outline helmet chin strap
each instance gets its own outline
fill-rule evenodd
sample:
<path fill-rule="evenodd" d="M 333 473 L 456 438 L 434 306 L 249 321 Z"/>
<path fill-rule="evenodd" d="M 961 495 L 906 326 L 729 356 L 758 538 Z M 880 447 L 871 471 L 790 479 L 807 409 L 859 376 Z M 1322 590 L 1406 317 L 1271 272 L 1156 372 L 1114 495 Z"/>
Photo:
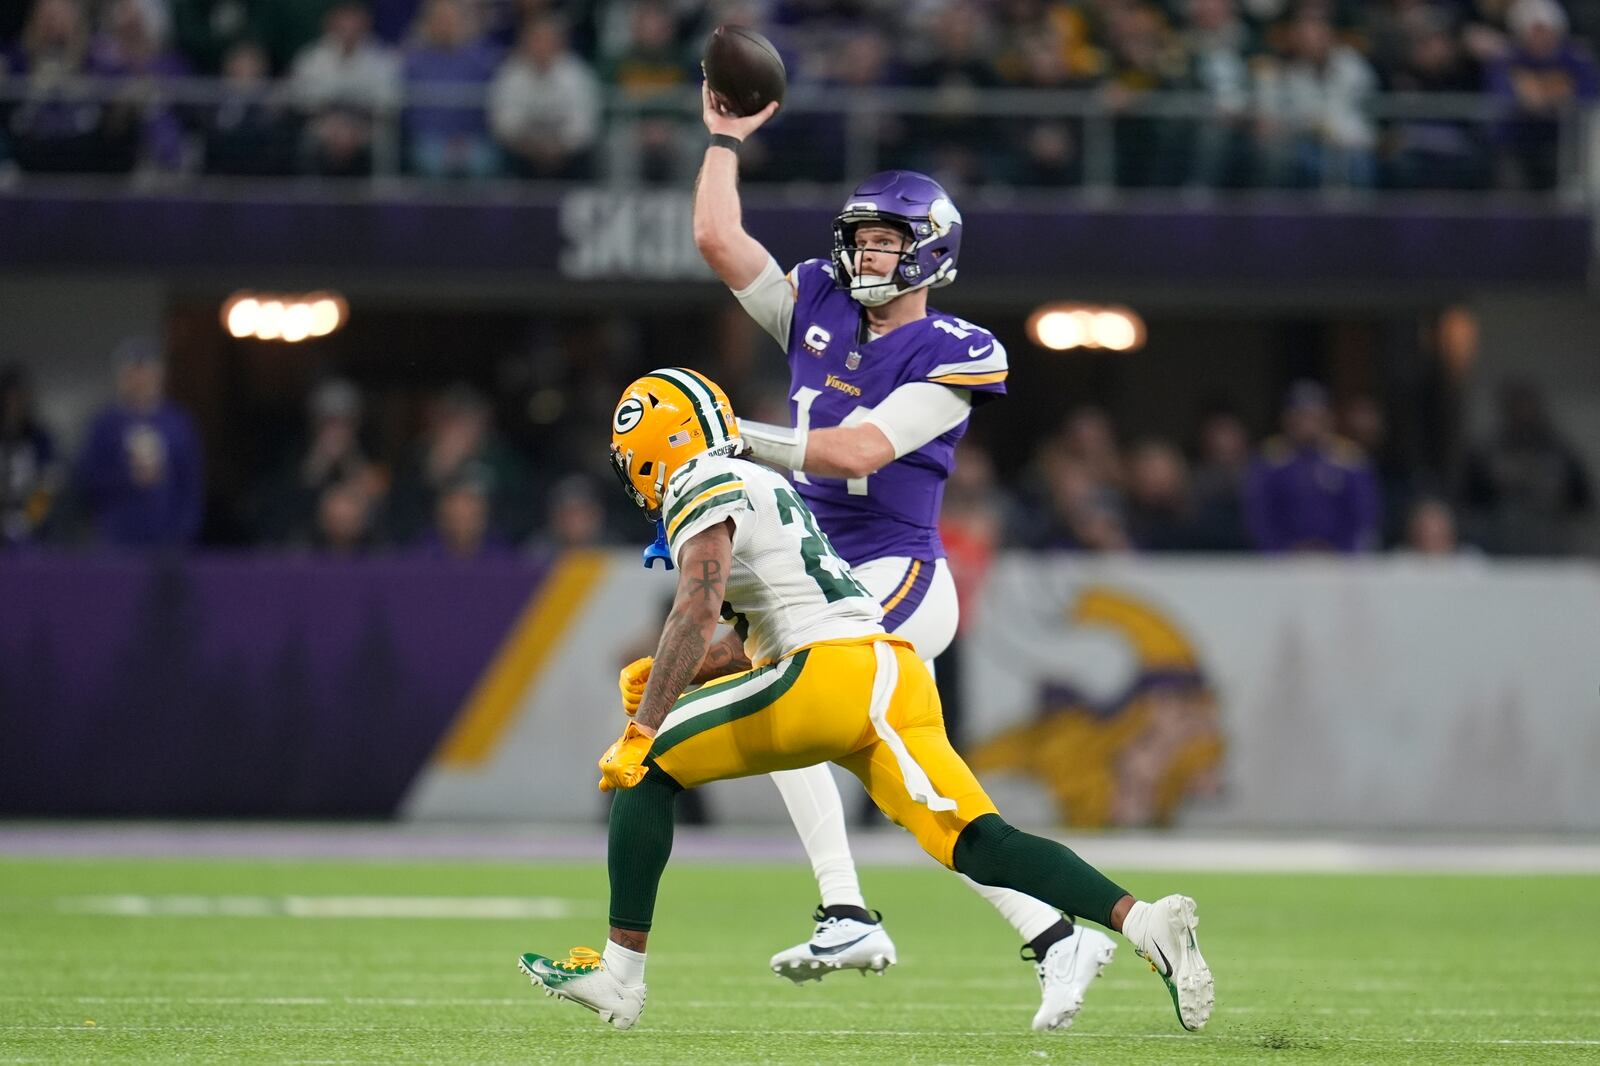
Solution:
<path fill-rule="evenodd" d="M 902 294 L 895 286 L 891 277 L 865 274 L 856 274 L 851 276 L 850 297 L 864 306 L 873 307 L 882 306 Z"/>

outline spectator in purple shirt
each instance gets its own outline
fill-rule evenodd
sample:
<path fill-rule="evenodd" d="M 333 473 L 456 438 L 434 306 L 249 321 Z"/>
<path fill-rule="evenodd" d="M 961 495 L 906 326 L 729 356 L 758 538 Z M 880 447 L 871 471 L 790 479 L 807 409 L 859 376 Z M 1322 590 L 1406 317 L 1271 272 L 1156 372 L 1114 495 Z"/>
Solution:
<path fill-rule="evenodd" d="M 1334 435 L 1326 393 L 1320 385 L 1304 380 L 1291 387 L 1283 415 L 1284 436 L 1267 441 L 1251 468 L 1246 487 L 1246 516 L 1255 545 L 1264 552 L 1319 551 L 1350 553 L 1372 550 L 1377 545 L 1381 518 L 1377 485 L 1367 459 L 1355 445 Z"/>
<path fill-rule="evenodd" d="M 462 0 L 429 0 L 422 11 L 417 38 L 403 56 L 403 80 L 412 99 L 432 88 L 446 93 L 489 86 L 501 59 L 496 49 L 480 36 L 473 13 Z M 454 106 L 412 105 L 405 113 L 408 167 L 415 173 L 430 177 L 487 177 L 497 171 L 498 155 L 489 137 L 482 99 L 466 105 L 458 100 Z"/>
<path fill-rule="evenodd" d="M 1582 46 L 1567 37 L 1567 16 L 1556 0 L 1516 0 L 1506 18 L 1515 41 L 1512 50 L 1488 69 L 1489 90 L 1505 104 L 1510 115 L 1497 129 L 1502 183 L 1537 189 L 1551 189 L 1558 181 L 1558 135 L 1561 116 L 1576 105 L 1600 98 L 1600 70 Z"/>
<path fill-rule="evenodd" d="M 13 156 L 22 170 L 49 172 L 125 172 L 133 168 L 138 148 L 138 130 L 128 123 L 112 121 L 112 111 L 74 88 L 76 78 L 86 73 L 90 34 L 83 11 L 74 0 L 38 0 L 29 18 L 13 65 L 25 78 L 25 93 L 7 120 Z"/>
<path fill-rule="evenodd" d="M 1481 188 L 1487 183 L 1487 155 L 1482 144 L 1483 127 L 1480 123 L 1434 118 L 1397 121 L 1389 131 L 1392 183 L 1407 188 Z M 1463 48 L 1444 15 L 1430 11 L 1411 18 L 1409 31 L 1404 35 L 1405 61 L 1389 78 L 1389 88 L 1400 92 L 1435 93 L 1478 93 L 1482 83 L 1482 71 Z"/>
<path fill-rule="evenodd" d="M 103 543 L 124 546 L 187 545 L 197 540 L 202 517 L 204 492 L 201 451 L 198 436 L 189 415 L 164 397 L 164 366 L 160 347 L 150 338 L 130 338 L 115 351 L 118 401 L 105 409 L 93 420 L 75 473 L 78 488 Z"/>
<path fill-rule="evenodd" d="M 164 170 L 179 170 L 185 163 L 184 128 L 174 107 L 163 99 L 162 81 L 189 75 L 188 63 L 165 45 L 166 9 L 153 0 L 116 0 L 105 10 L 100 31 L 90 42 L 87 63 L 88 73 L 119 82 L 106 121 L 141 131 L 143 164 Z"/>

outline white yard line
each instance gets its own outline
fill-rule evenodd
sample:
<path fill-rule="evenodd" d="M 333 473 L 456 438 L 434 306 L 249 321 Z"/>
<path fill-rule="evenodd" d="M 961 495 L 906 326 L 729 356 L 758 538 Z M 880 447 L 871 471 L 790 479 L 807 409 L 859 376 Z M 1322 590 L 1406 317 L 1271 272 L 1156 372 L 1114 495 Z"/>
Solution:
<path fill-rule="evenodd" d="M 123 996 L 76 996 L 67 1001 L 79 1006 L 144 1006 L 155 1005 L 299 1007 L 304 1006 L 355 1006 L 425 1008 L 444 1007 L 521 1007 L 533 1001 L 528 996 L 504 997 L 355 996 L 333 997 Z M 1400 1016 L 1418 1018 L 1528 1018 L 1585 1020 L 1600 1018 L 1600 1007 L 1504 1009 L 1492 1008 L 1421 1008 L 1400 1012 L 1369 1007 L 1299 1007 L 1291 1010 L 1244 1005 L 1227 1007 L 1228 1017 L 1253 1015 L 1339 1017 Z M 958 1012 L 979 1008 L 984 1010 L 1005 1009 L 1017 997 L 997 995 L 988 999 L 966 998 L 954 1001 L 924 1001 L 897 1004 L 894 1009 L 943 1013 Z M 747 998 L 676 1000 L 669 1005 L 676 1010 L 747 1010 L 753 1003 Z M 1150 1012 L 1144 1005 L 1099 1003 L 1094 1008 L 1095 1013 L 1139 1015 Z M 762 1009 L 815 1011 L 815 1002 L 771 1000 L 758 1003 Z M 0 997 L 2 1001 L 49 1004 L 62 1002 L 59 997 L 10 995 Z M 1356 1037 L 1328 1039 L 1375 1039 Z"/>
<path fill-rule="evenodd" d="M 61 912 L 129 917 L 329 918 L 515 920 L 560 920 L 599 914 L 597 903 L 547 897 L 405 896 L 258 896 L 148 895 L 120 894 L 113 895 L 57 897 L 54 907 Z"/>

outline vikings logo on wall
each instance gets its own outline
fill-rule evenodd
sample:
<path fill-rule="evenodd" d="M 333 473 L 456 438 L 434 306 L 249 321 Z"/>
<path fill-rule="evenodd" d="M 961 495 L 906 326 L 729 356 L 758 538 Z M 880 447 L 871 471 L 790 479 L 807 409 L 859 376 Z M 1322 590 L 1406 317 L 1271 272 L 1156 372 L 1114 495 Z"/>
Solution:
<path fill-rule="evenodd" d="M 1050 791 L 1063 824 L 1082 827 L 1163 825 L 1170 823 L 1187 798 L 1218 793 L 1223 749 L 1216 698 L 1192 645 L 1182 631 L 1149 604 L 1107 587 L 1088 587 L 1057 617 L 1058 632 L 1038 634 L 1054 645 L 1090 629 L 1125 644 L 1129 667 L 1110 689 L 1095 693 L 1072 677 L 1069 656 L 1042 661 L 1032 671 L 1034 721 L 1005 730 L 971 749 L 968 760 L 979 775 L 1012 772 L 1033 776 Z"/>

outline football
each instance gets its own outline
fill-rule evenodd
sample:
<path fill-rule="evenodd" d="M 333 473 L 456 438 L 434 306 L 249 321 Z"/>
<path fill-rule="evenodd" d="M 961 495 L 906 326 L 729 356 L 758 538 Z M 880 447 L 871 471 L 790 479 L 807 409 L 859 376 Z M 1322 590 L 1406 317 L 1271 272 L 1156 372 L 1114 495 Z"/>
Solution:
<path fill-rule="evenodd" d="M 775 100 L 781 103 L 786 89 L 786 71 L 782 60 L 773 45 L 762 35 L 744 27 L 724 25 L 713 31 L 705 49 L 702 66 L 709 88 L 732 113 L 740 117 L 755 114 Z"/>

